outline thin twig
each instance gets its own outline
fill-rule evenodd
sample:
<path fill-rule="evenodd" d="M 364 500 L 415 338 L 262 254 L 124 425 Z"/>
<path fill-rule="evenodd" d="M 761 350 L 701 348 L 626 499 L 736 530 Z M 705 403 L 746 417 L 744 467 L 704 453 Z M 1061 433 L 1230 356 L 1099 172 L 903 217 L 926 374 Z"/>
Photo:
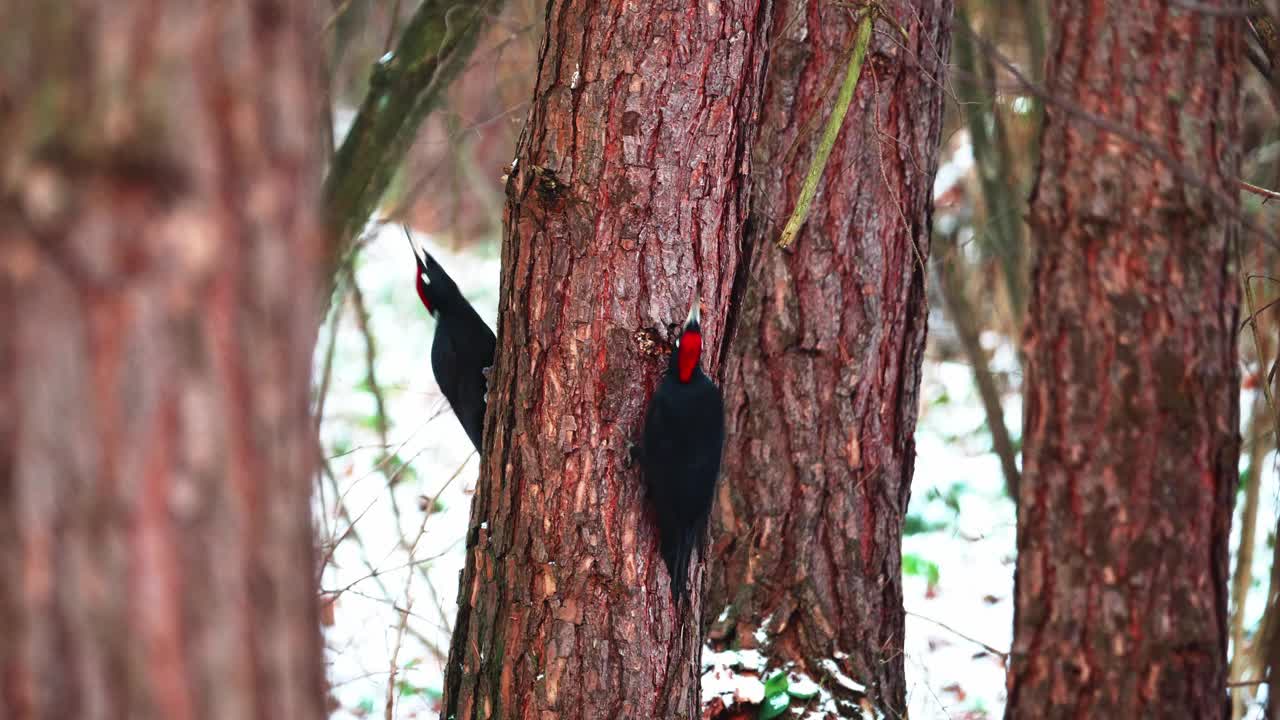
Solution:
<path fill-rule="evenodd" d="M 1251 313 L 1240 325 L 1239 330 L 1243 330 L 1247 326 L 1263 313 L 1280 302 L 1280 298 L 1276 298 L 1269 301 L 1255 312 Z"/>
<path fill-rule="evenodd" d="M 1275 441 L 1280 441 L 1280 415 L 1277 411 L 1271 387 L 1271 380 L 1263 371 L 1265 364 L 1265 356 L 1257 325 L 1257 314 L 1252 287 L 1252 276 L 1242 273 L 1242 280 L 1250 318 L 1248 322 L 1259 364 L 1259 374 L 1262 379 L 1260 383 L 1272 421 Z M 1260 651 L 1255 653 L 1255 676 L 1265 676 L 1271 659 L 1266 645 L 1276 639 L 1277 627 L 1275 599 L 1276 595 L 1275 580 L 1275 571 L 1273 567 L 1273 585 L 1268 594 L 1268 602 L 1264 613 L 1262 625 L 1265 629 L 1256 641 Z M 1239 262 L 1243 267 L 1243 257 Z M 1280 544 L 1276 550 L 1280 553 Z"/>
<path fill-rule="evenodd" d="M 1239 209 L 1238 197 L 1233 197 L 1210 185 L 1198 172 L 1181 162 L 1169 151 L 1132 128 L 1111 119 L 1086 110 L 1075 103 L 1057 96 L 1029 78 L 991 43 L 980 35 L 969 31 L 961 25 L 956 25 L 957 29 L 970 35 L 977 45 L 1021 84 L 1025 91 L 1042 99 L 1046 102 L 1102 130 L 1126 140 L 1166 166 L 1175 175 L 1192 186 L 1200 188 L 1221 208 L 1229 213 L 1241 223 L 1241 227 L 1256 235 L 1269 245 L 1280 248 L 1280 244 L 1273 234 L 1260 227 Z"/>
<path fill-rule="evenodd" d="M 347 526 L 340 537 L 332 537 L 328 543 L 326 553 L 320 564 L 320 575 L 317 579 L 317 586 L 322 579 L 324 570 L 330 563 L 338 547 L 349 538 L 354 541 L 361 552 L 362 562 L 371 573 L 360 580 L 374 579 L 386 598 L 390 599 L 390 593 L 379 577 L 380 573 L 374 566 L 368 556 L 368 552 L 361 536 L 356 529 L 356 525 L 376 503 L 371 503 L 357 516 L 353 518 L 342 499 L 335 476 L 326 461 L 322 460 L 322 466 L 333 487 L 336 498 L 335 507 L 338 517 L 346 521 Z M 338 595 L 350 589 L 350 585 L 334 596 L 335 601 Z"/>
<path fill-rule="evenodd" d="M 1171 5 L 1209 17 L 1232 18 L 1249 18 L 1264 15 L 1265 11 L 1260 8 L 1225 7 L 1192 0 L 1172 0 Z"/>
<path fill-rule="evenodd" d="M 353 0 L 343 0 L 340 4 L 326 20 L 322 27 L 323 32 L 327 32 L 331 29 L 336 26 L 337 22 L 348 12 Z"/>
<path fill-rule="evenodd" d="M 932 618 L 905 609 L 905 614 L 916 617 L 934 624 L 961 638 L 979 646 L 983 648 L 987 651 L 1004 659 L 1009 658 L 1009 652 L 997 649 L 990 645 L 963 633 L 946 624 Z"/>
<path fill-rule="evenodd" d="M 459 537 L 435 554 L 419 559 L 384 568 L 373 568 L 370 573 L 356 579 L 342 587 L 333 589 L 321 588 L 320 592 L 337 598 L 346 593 L 356 586 L 368 580 L 376 580 L 386 574 L 401 570 L 411 570 L 415 567 L 438 559 L 450 553 L 464 538 Z"/>
<path fill-rule="evenodd" d="M 1265 408 L 1261 394 L 1256 394 L 1246 434 L 1252 438 L 1247 449 L 1249 459 L 1245 479 L 1246 485 L 1234 574 L 1231 581 L 1231 594 L 1233 602 L 1229 622 L 1230 640 L 1233 651 L 1228 670 L 1228 677 L 1241 682 L 1247 671 L 1247 654 L 1245 650 L 1245 619 L 1251 583 L 1262 475 L 1261 469 L 1268 447 L 1266 435 L 1258 436 L 1257 428 L 1263 424 Z M 1243 697 L 1238 694 L 1232 698 L 1233 708 L 1232 717 L 1243 717 Z"/>
<path fill-rule="evenodd" d="M 395 451 L 389 454 L 384 454 L 379 461 L 366 473 L 352 483 L 344 493 L 349 492 L 366 479 L 384 471 L 387 463 L 394 457 L 398 457 L 399 454 L 417 434 L 419 430 L 440 414 L 439 412 L 422 424 L 403 440 L 395 444 Z M 410 460 L 403 463 L 394 471 L 388 481 L 389 486 L 398 479 L 398 474 L 403 471 L 414 458 L 423 451 L 419 450 Z"/>
<path fill-rule="evenodd" d="M 1280 192 L 1278 192 L 1257 186 L 1237 178 L 1236 182 L 1243 190 L 1260 196 L 1264 198 L 1264 203 L 1271 200 L 1280 200 Z"/>
<path fill-rule="evenodd" d="M 376 343 L 370 328 L 370 314 L 365 303 L 364 296 L 355 276 L 354 263 L 348 263 L 346 271 L 352 303 L 355 313 L 356 326 L 364 341 L 366 368 L 366 383 L 375 403 L 374 425 L 382 444 L 388 447 L 388 421 L 387 417 L 385 395 L 377 379 L 375 368 L 377 357 Z"/>
<path fill-rule="evenodd" d="M 398 657 L 402 641 L 408 624 L 408 620 L 413 604 L 413 597 L 411 590 L 414 574 L 411 569 L 406 576 L 404 593 L 405 597 L 405 605 L 401 611 L 401 619 L 397 632 L 395 648 L 391 660 L 391 668 L 385 712 L 385 720 L 393 720 L 393 715 Z M 417 563 L 415 559 L 416 550 L 426 531 L 426 527 L 432 513 L 428 511 L 423 513 L 423 517 L 413 542 L 408 548 L 409 562 L 410 567 Z M 466 463 L 464 462 L 442 486 L 427 509 L 434 507 L 435 502 L 449 485 L 459 476 Z"/>
<path fill-rule="evenodd" d="M 963 257 L 956 246 L 954 234 L 938 233 L 937 238 L 940 252 L 935 252 L 934 263 L 945 312 L 950 317 L 964 353 L 968 358 L 987 419 L 993 449 L 1000 461 L 1007 492 L 1016 505 L 1019 500 L 1020 472 L 1017 465 L 1017 453 L 1004 417 L 1002 402 L 989 362 L 980 341 L 979 327 L 974 317 L 974 309 L 967 292 Z"/>
<path fill-rule="evenodd" d="M 457 541 L 448 545 L 438 553 L 421 560 L 413 560 L 413 555 L 416 551 L 417 544 L 425 529 L 426 521 L 433 513 L 425 512 L 418 534 L 412 545 L 406 545 L 402 535 L 398 546 L 409 553 L 410 561 L 400 565 L 387 568 L 377 569 L 370 565 L 370 573 L 349 583 L 345 587 L 322 591 L 335 595 L 340 595 L 362 582 L 399 569 L 410 568 L 426 563 L 444 556 L 457 545 Z M 443 493 L 461 473 L 470 459 L 470 455 L 446 481 L 432 498 L 428 508 L 434 507 L 436 503 Z M 357 517 L 356 522 L 361 518 Z"/>
<path fill-rule="evenodd" d="M 1273 549 L 1272 566 L 1263 614 L 1250 647 L 1250 668 L 1247 674 L 1254 678 L 1263 680 L 1273 687 L 1278 665 L 1275 658 L 1276 645 L 1280 640 L 1280 542 Z M 1277 700 L 1268 692 L 1268 708 L 1273 709 Z M 1275 531 L 1280 534 L 1280 524 Z"/>
<path fill-rule="evenodd" d="M 1248 325 L 1250 329 L 1256 353 L 1260 364 L 1259 372 L 1262 376 L 1262 365 L 1265 361 L 1262 344 L 1257 326 L 1257 311 L 1255 307 L 1253 292 L 1249 276 L 1243 275 L 1242 280 L 1249 312 L 1249 318 Z M 1261 384 L 1269 411 L 1270 411 L 1273 423 L 1273 431 L 1277 440 L 1280 440 L 1280 416 L 1277 412 L 1270 382 L 1264 380 Z"/>
<path fill-rule="evenodd" d="M 383 604 L 398 612 L 404 609 L 393 600 L 385 597 L 381 597 L 353 589 L 349 589 L 343 594 L 348 594 L 362 598 L 378 604 Z M 425 623 L 430 623 L 431 619 L 422 615 L 417 612 L 411 610 L 407 612 L 411 618 L 421 621 Z M 410 635 L 420 635 L 410 627 L 407 631 Z M 430 647 L 430 641 L 426 642 Z"/>
<path fill-rule="evenodd" d="M 367 388 L 374 400 L 374 425 L 380 441 L 384 447 L 389 446 L 389 422 L 387 417 L 385 395 L 376 375 L 377 353 L 376 343 L 370 325 L 370 315 L 354 271 L 354 262 L 347 264 L 347 276 L 357 329 L 362 336 L 365 348 L 366 382 Z M 393 517 L 397 531 L 397 537 L 403 537 L 402 513 L 394 490 L 405 467 L 397 454 L 385 455 L 376 463 L 380 467 L 391 465 L 392 471 L 388 478 L 387 489 Z"/>
<path fill-rule="evenodd" d="M 461 473 L 468 463 L 472 455 L 476 452 L 473 450 L 439 489 L 426 505 L 426 509 L 424 513 L 423 526 L 425 527 L 426 519 L 435 513 L 433 511 L 443 493 Z M 414 546 L 406 546 L 403 537 L 400 537 L 400 545 L 412 555 L 416 547 L 416 538 Z"/>
<path fill-rule="evenodd" d="M 316 403 L 314 414 L 317 434 L 324 415 L 325 406 L 331 382 L 333 363 L 338 333 L 345 302 L 346 286 L 339 280 L 335 292 L 337 298 L 327 327 L 328 339 L 319 387 L 317 392 Z"/>
<path fill-rule="evenodd" d="M 394 720 L 394 701 L 396 696 L 398 665 L 398 659 L 407 625 L 412 603 L 412 597 L 407 586 L 406 588 L 406 607 L 400 610 L 400 621 L 397 629 L 395 645 L 390 660 L 390 667 L 384 715 L 384 720 Z M 408 577 L 412 578 L 411 572 Z"/>

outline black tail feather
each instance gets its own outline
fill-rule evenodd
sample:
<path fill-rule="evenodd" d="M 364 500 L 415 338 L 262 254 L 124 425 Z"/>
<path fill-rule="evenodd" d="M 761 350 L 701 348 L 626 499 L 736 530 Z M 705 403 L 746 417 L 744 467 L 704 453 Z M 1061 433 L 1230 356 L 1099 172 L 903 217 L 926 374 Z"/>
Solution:
<path fill-rule="evenodd" d="M 688 599 L 688 575 L 692 552 L 696 541 L 696 533 L 691 529 L 685 529 L 674 532 L 667 542 L 663 543 L 662 553 L 671 578 L 671 588 L 673 603 L 679 605 L 682 598 Z"/>

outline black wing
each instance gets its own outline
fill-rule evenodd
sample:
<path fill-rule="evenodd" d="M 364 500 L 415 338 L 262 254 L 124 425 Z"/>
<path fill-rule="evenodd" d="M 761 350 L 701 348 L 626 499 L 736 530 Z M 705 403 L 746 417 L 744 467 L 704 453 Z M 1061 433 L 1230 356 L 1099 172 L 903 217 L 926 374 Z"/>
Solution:
<path fill-rule="evenodd" d="M 691 552 L 701 537 L 713 502 L 715 484 L 719 471 L 724 435 L 723 405 L 719 390 L 701 373 L 694 382 L 683 385 L 667 374 L 650 401 L 643 440 L 643 460 L 646 484 L 656 511 L 663 557 L 672 578 L 673 595 L 677 597 L 683 592 Z"/>
<path fill-rule="evenodd" d="M 472 306 L 459 296 L 461 302 L 443 311 L 437 325 L 432 351 L 433 370 L 443 393 L 477 451 L 481 450 L 485 412 L 486 382 L 482 370 L 493 365 L 497 339 Z"/>

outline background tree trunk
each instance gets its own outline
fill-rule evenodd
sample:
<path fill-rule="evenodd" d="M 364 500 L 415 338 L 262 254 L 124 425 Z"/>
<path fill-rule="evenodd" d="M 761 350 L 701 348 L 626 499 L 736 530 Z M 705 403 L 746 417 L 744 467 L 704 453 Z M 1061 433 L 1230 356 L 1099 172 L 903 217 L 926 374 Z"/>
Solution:
<path fill-rule="evenodd" d="M 184 2 L 54 3 L 21 0 L 0 13 L 0 323 L 0 715 L 13 720 L 263 718 L 322 718 L 325 713 L 321 638 L 317 621 L 309 494 L 316 443 L 308 412 L 309 376 L 317 313 L 314 269 L 323 249 L 318 221 L 318 26 L 311 3 L 238 0 L 209 6 Z"/>
<path fill-rule="evenodd" d="M 1020 489 L 1015 624 L 1007 717 L 1220 718 L 1226 711 L 1228 535 L 1238 459 L 1237 281 L 1230 258 L 1238 227 L 1236 209 L 1215 204 L 1214 197 L 1234 197 L 1238 158 L 1238 96 L 1243 22 L 1200 13 L 1167 2 L 1107 0 L 1088 7 L 1073 2 L 1052 5 L 1057 36 L 1048 75 L 1050 92 L 1062 100 L 1050 104 L 1031 219 L 1040 237 L 1026 337 L 1025 471 Z M 1186 167 L 1176 171 L 1143 148 L 1072 113 L 1076 107 L 1131 128 Z"/>
<path fill-rule="evenodd" d="M 725 379 L 728 444 L 716 511 L 704 618 L 712 619 L 728 606 L 728 630 L 740 646 L 752 647 L 759 627 L 774 639 L 768 655 L 776 665 L 791 661 L 849 702 L 856 700 L 830 677 L 829 663 L 867 688 L 874 702 L 894 718 L 905 710 L 900 546 L 914 460 L 913 442 L 926 323 L 925 284 L 931 197 L 943 108 L 942 78 L 949 47 L 950 1 L 929 2 L 896 16 L 911 36 L 905 49 L 892 27 L 880 20 L 851 109 L 829 162 L 811 216 L 791 250 L 781 251 L 773 244 L 795 201 L 853 48 L 855 23 L 847 9 L 819 0 L 787 0 L 774 4 L 773 40 L 761 129 L 754 147 L 750 274 L 726 363 Z"/>
<path fill-rule="evenodd" d="M 475 498 L 442 715 L 457 718 L 689 718 L 698 716 L 699 596 L 695 588 L 691 608 L 675 611 L 638 469 L 625 467 L 629 442 L 638 438 L 645 404 L 667 362 L 665 350 L 646 353 L 636 334 L 647 329 L 665 341 L 669 324 L 681 322 L 695 291 L 704 299 L 704 366 L 716 378 L 732 301 L 746 199 L 750 118 L 757 112 L 768 16 L 759 0 L 734 0 L 675 7 L 560 0 L 549 3 L 538 82 L 510 181 L 502 269 L 498 359 L 489 400 L 485 457 Z"/>

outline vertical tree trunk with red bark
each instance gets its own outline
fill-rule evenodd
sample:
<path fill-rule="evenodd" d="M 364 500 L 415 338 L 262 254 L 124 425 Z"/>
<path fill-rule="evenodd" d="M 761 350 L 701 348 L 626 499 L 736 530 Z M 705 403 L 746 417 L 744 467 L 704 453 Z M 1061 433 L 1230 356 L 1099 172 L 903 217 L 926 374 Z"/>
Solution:
<path fill-rule="evenodd" d="M 778 665 L 791 661 L 852 706 L 862 700 L 837 682 L 831 668 L 866 686 L 871 701 L 892 718 L 905 711 L 900 547 L 914 461 L 914 435 L 926 324 L 925 278 L 930 228 L 930 201 L 942 119 L 945 60 L 949 53 L 951 2 L 942 0 L 905 7 L 886 5 L 910 35 L 907 45 L 884 20 L 870 48 L 854 100 L 828 164 L 808 222 L 790 250 L 773 245 L 793 206 L 847 66 L 857 26 L 849 10 L 821 0 L 785 0 L 774 5 L 772 47 L 761 126 L 754 150 L 750 271 L 725 369 L 727 432 L 724 478 L 716 505 L 705 618 L 712 619 L 728 608 L 727 631 L 740 646 L 753 647 L 758 628 L 772 639 L 766 654 Z"/>
<path fill-rule="evenodd" d="M 639 468 L 627 467 L 628 444 L 638 439 L 646 401 L 667 365 L 667 354 L 644 338 L 644 330 L 664 341 L 670 324 L 680 323 L 695 292 L 703 299 L 704 367 L 717 378 L 745 216 L 750 121 L 758 109 L 767 17 L 761 0 L 647 4 L 555 0 L 548 5 L 546 36 L 530 115 L 508 183 L 497 364 L 489 396 L 485 459 L 475 500 L 442 715 L 462 720 L 485 718 L 692 718 L 698 716 L 699 592 L 693 591 L 692 608 L 674 609 Z"/>
<path fill-rule="evenodd" d="M 1057 36 L 1048 74 L 1049 93 L 1041 170 L 1032 203 L 1032 223 L 1040 238 L 1026 338 L 1025 472 L 1020 490 L 1015 628 L 1007 718 L 1219 718 L 1229 712 L 1226 695 L 1228 537 L 1238 458 L 1237 280 L 1231 259 L 1238 226 L 1233 179 L 1237 176 L 1238 93 L 1244 23 L 1234 16 L 1198 12 L 1171 2 L 1110 0 L 1089 5 L 1062 2 L 1052 6 Z M 1124 127 L 1131 135 L 1105 130 L 1079 110 Z M 1241 5 L 1216 2 L 1225 11 Z"/>
<path fill-rule="evenodd" d="M 322 245 L 318 222 L 317 33 L 310 3 L 238 0 L 211 5 L 184 2 L 50 3 L 18 1 L 0 11 L 0 378 L 0 713 L 11 720 L 322 718 L 325 712 L 309 496 L 316 444 L 308 410 L 310 361 L 316 325 L 315 267 Z"/>

